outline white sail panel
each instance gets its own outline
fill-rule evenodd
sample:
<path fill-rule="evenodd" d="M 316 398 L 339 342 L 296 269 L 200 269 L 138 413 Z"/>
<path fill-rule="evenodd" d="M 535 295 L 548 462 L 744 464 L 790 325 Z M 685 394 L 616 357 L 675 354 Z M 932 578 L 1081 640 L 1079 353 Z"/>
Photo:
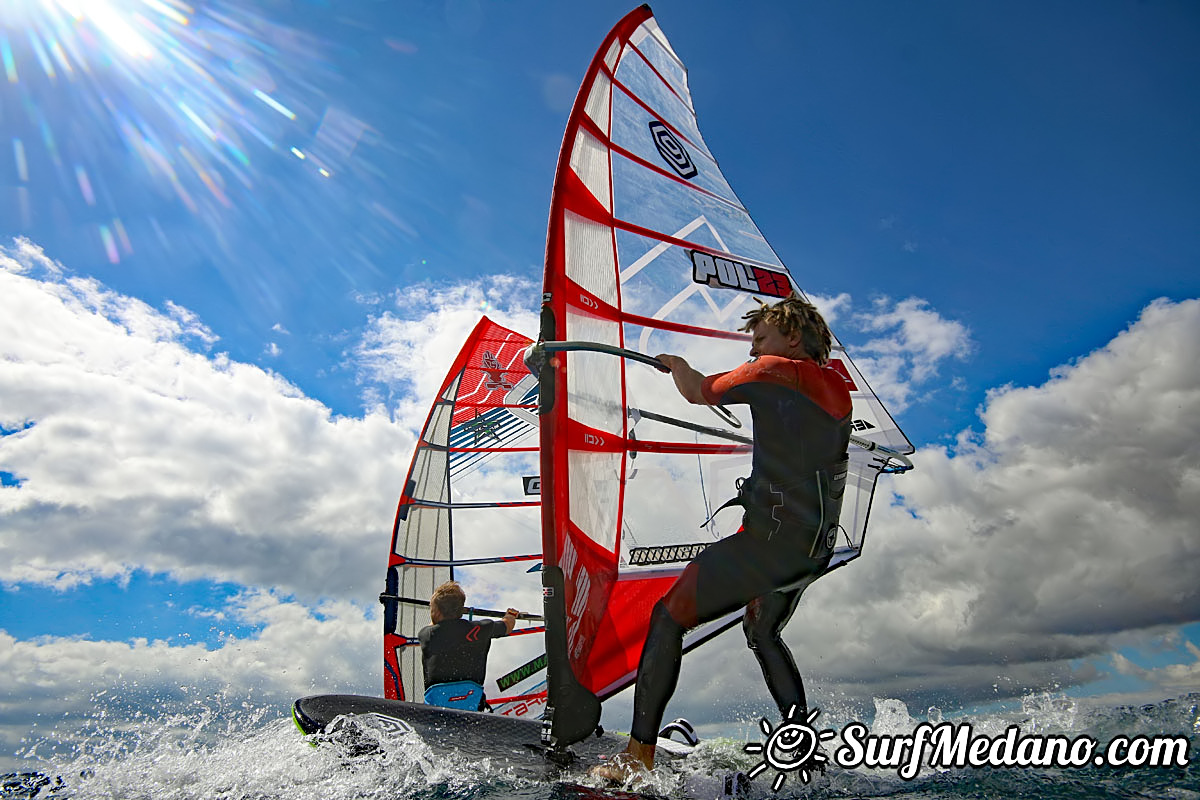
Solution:
<path fill-rule="evenodd" d="M 598 139 L 582 128 L 578 133 L 571 161 L 571 169 L 579 175 L 590 192 L 603 206 L 606 211 L 611 211 L 611 194 L 610 175 L 607 149 Z M 610 238 L 605 228 L 604 244 L 610 244 Z M 614 298 L 608 302 L 616 302 Z"/>
<path fill-rule="evenodd" d="M 565 263 L 566 273 L 579 287 L 595 295 L 597 299 L 611 305 L 617 303 L 617 286 L 614 274 L 614 262 L 611 233 L 611 229 L 576 214 L 568 214 L 564 219 L 565 234 L 567 239 L 567 257 Z"/>

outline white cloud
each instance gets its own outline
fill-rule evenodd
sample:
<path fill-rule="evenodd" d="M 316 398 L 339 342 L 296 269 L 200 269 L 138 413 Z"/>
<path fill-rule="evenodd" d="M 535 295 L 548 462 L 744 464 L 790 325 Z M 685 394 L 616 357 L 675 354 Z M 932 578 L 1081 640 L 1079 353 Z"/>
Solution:
<path fill-rule="evenodd" d="M 1146 668 L 1140 667 L 1118 652 L 1111 657 L 1114 667 L 1119 674 L 1135 676 L 1148 683 L 1173 692 L 1182 692 L 1193 691 L 1200 683 L 1200 648 L 1190 641 L 1183 643 L 1193 660 L 1189 662 L 1181 662 L 1155 668 Z"/>
<path fill-rule="evenodd" d="M 167 299 L 166 304 L 169 316 L 178 322 L 180 326 L 180 333 L 197 338 L 206 345 L 212 345 L 220 338 L 201 322 L 195 313 Z"/>
<path fill-rule="evenodd" d="M 20 432 L 0 438 L 0 469 L 14 474 L 21 485 L 0 489 L 0 580 L 11 584 L 33 582 L 65 588 L 97 578 L 120 578 L 139 568 L 185 580 L 199 578 L 278 588 L 305 596 L 363 596 L 378 581 L 377 547 L 390 526 L 417 428 L 448 365 L 485 307 L 496 322 L 534 336 L 537 316 L 528 310 L 532 284 L 500 275 L 470 286 L 416 287 L 398 294 L 394 310 L 375 318 L 356 354 L 364 380 L 391 398 L 396 418 L 379 408 L 359 419 L 338 417 L 279 376 L 262 368 L 188 350 L 187 339 L 208 346 L 216 337 L 187 310 L 171 303 L 166 314 L 87 279 L 67 277 L 34 246 L 26 242 L 1 251 L 0 297 L 0 427 Z"/>
<path fill-rule="evenodd" d="M 22 274 L 35 268 L 39 268 L 56 275 L 61 273 L 61 266 L 52 259 L 45 255 L 41 248 L 26 238 L 21 237 L 16 239 L 11 247 L 0 247 L 0 269 L 17 274 Z"/>
<path fill-rule="evenodd" d="M 407 287 L 395 294 L 394 309 L 374 318 L 355 353 L 361 380 L 386 394 L 377 395 L 377 400 L 394 409 L 396 418 L 415 429 L 423 423 L 430 401 L 466 338 L 483 313 L 502 326 L 533 339 L 537 338 L 536 287 L 531 282 L 510 276 L 488 276 L 474 283 L 435 287 L 426 285 Z"/>
<path fill-rule="evenodd" d="M 839 293 L 838 295 L 830 297 L 812 294 L 808 295 L 809 299 L 817 308 L 828 325 L 834 327 L 837 323 L 841 315 L 851 307 L 852 299 L 848 293 Z"/>
<path fill-rule="evenodd" d="M 969 329 L 960 322 L 944 318 L 921 298 L 909 298 L 894 304 L 890 298 L 875 299 L 873 311 L 860 315 L 857 320 L 862 330 L 887 334 L 852 349 L 851 354 L 859 368 L 894 415 L 908 407 L 916 393 L 923 390 L 939 373 L 939 366 L 949 359 L 964 360 L 974 351 Z"/>
<path fill-rule="evenodd" d="M 412 440 L 411 433 L 377 412 L 360 419 L 338 418 L 274 373 L 218 355 L 210 358 L 187 349 L 187 338 L 212 339 L 190 313 L 172 305 L 169 316 L 84 278 L 63 277 L 60 267 L 36 276 L 45 258 L 25 244 L 2 252 L 24 269 L 0 269 L 0 427 L 21 432 L 0 437 L 0 468 L 17 476 L 20 486 L 0 488 L 0 580 L 68 586 L 100 577 L 120 577 L 139 567 L 185 579 L 230 580 L 253 586 L 275 586 L 311 596 L 315 591 L 354 597 L 379 568 L 370 556 L 390 522 Z"/>
<path fill-rule="evenodd" d="M 399 424 L 381 409 L 358 419 L 339 418 L 270 371 L 191 351 L 184 343 L 212 344 L 206 328 L 180 308 L 162 312 L 65 273 L 27 242 L 0 253 L 0 426 L 20 432 L 0 437 L 0 468 L 21 478 L 21 486 L 0 488 L 0 580 L 64 586 L 139 569 L 279 589 L 297 600 L 252 587 L 221 614 L 263 626 L 258 635 L 216 647 L 0 637 L 0 717 L 9 741 L 30 713 L 85 706 L 96 686 L 240 686 L 281 701 L 307 691 L 378 691 L 378 629 L 364 612 L 379 584 L 379 550 L 430 395 L 484 305 L 499 323 L 532 336 L 537 329 L 528 287 L 508 278 L 476 287 L 418 288 L 397 298 L 396 309 L 378 316 L 357 352 L 364 380 L 389 399 Z M 916 453 L 914 473 L 882 481 L 863 558 L 814 584 L 787 631 L 814 699 L 824 706 L 859 703 L 872 696 L 903 696 L 913 708 L 951 698 L 961 703 L 1088 679 L 1096 657 L 1110 657 L 1118 645 L 1199 618 L 1200 420 L 1200 301 L 1156 302 L 1106 347 L 1058 370 L 1043 386 L 999 388 L 988 395 L 981 435 L 963 434 L 956 452 L 934 447 Z M 756 666 L 735 631 L 688 659 L 673 712 L 694 714 L 700 722 L 751 716 L 769 703 Z M 915 300 L 881 308 L 877 330 L 897 334 L 874 352 L 900 359 L 899 381 L 929 380 L 939 364 L 969 349 L 968 332 Z M 1195 685 L 1195 668 L 1185 665 L 1138 674 L 1171 692 Z M 316 592 L 339 600 L 319 607 Z"/>

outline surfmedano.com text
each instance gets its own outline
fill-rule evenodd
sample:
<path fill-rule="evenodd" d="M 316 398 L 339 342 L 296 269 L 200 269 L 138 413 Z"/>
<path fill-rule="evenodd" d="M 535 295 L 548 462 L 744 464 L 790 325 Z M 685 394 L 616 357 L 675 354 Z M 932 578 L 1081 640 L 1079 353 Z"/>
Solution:
<path fill-rule="evenodd" d="M 1009 726 L 1003 735 L 992 737 L 974 734 L 970 724 L 922 723 L 909 735 L 872 735 L 865 724 L 854 721 L 841 730 L 844 745 L 835 751 L 834 760 L 841 768 L 896 768 L 899 777 L 907 781 L 915 778 L 924 766 L 939 769 L 974 767 L 1040 767 L 1077 768 L 1091 765 L 1117 767 L 1187 767 L 1189 740 L 1185 737 L 1149 736 L 1115 737 L 1100 751 L 1098 741 L 1086 735 L 1073 737 L 1046 734 L 1022 735 L 1016 725 Z"/>

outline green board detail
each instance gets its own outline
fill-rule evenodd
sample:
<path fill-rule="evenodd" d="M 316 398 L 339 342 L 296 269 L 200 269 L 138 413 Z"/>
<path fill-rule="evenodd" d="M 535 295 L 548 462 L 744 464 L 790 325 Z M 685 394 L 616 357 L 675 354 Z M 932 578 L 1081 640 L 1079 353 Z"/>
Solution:
<path fill-rule="evenodd" d="M 504 691 L 539 671 L 546 668 L 547 661 L 545 652 L 534 659 L 503 676 L 497 679 L 497 684 L 501 691 Z"/>

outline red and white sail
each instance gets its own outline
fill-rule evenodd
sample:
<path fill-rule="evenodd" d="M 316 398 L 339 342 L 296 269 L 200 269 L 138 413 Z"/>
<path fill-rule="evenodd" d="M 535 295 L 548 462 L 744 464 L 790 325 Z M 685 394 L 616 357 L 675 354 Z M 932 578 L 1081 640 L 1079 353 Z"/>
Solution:
<path fill-rule="evenodd" d="M 536 574 L 528 571 L 540 564 L 537 416 L 537 382 L 522 362 L 522 354 L 532 341 L 483 317 L 471 333 L 441 384 L 419 438 L 393 526 L 384 594 L 384 691 L 387 698 L 422 702 L 425 688 L 417 632 L 430 622 L 428 602 L 434 588 L 447 580 L 457 579 L 468 592 L 468 605 L 502 613 L 512 592 L 524 583 L 536 585 Z M 538 714 L 545 704 L 544 674 L 535 659 L 544 663 L 544 645 L 539 626 L 521 622 L 512 636 L 492 643 L 486 694 L 499 713 Z"/>
<path fill-rule="evenodd" d="M 564 743 L 584 734 L 598 707 L 589 698 L 605 698 L 633 682 L 651 609 L 696 551 L 737 529 L 741 514 L 731 509 L 702 525 L 713 509 L 735 493 L 734 480 L 749 473 L 749 447 L 734 437 L 751 435 L 749 413 L 734 406 L 744 428 L 732 431 L 705 407 L 688 405 L 676 392 L 670 379 L 646 365 L 610 354 L 612 348 L 681 355 L 705 375 L 730 369 L 747 358 L 749 336 L 736 331 L 746 310 L 801 289 L 733 192 L 700 134 L 684 66 L 645 5 L 623 18 L 606 38 L 589 67 L 569 119 L 557 167 L 548 231 L 541 340 L 593 343 L 609 350 L 587 349 L 554 353 L 540 373 L 544 576 L 554 742 Z M 843 563 L 860 553 L 876 477 L 893 462 L 876 445 L 901 456 L 913 449 L 837 341 L 832 358 L 852 389 L 856 441 L 836 563 Z M 690 632 L 684 646 L 692 647 L 736 621 L 736 614 Z"/>

